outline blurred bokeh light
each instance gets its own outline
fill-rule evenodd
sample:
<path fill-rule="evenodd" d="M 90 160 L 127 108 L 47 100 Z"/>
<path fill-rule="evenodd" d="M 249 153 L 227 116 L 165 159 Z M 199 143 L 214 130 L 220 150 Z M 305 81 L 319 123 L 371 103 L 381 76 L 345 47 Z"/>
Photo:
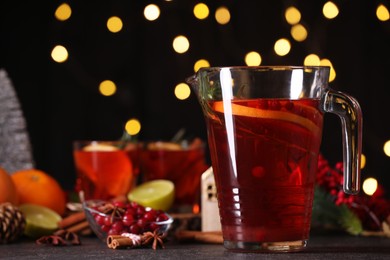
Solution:
<path fill-rule="evenodd" d="M 325 3 L 323 7 L 323 15 L 328 19 L 333 19 L 338 16 L 339 12 L 339 10 L 337 6 L 334 2 L 330 1 L 329 1 Z"/>
<path fill-rule="evenodd" d="M 207 5 L 203 3 L 199 3 L 197 4 L 196 4 L 193 10 L 193 12 L 196 18 L 202 20 L 207 18 L 209 14 L 209 9 Z"/>
<path fill-rule="evenodd" d="M 228 24 L 231 18 L 230 12 L 228 8 L 224 6 L 222 6 L 218 8 L 215 13 L 215 18 L 218 23 L 222 25 Z"/>
<path fill-rule="evenodd" d="M 178 83 L 180 84 L 176 85 L 174 92 L 177 99 L 181 100 L 185 100 L 186 99 L 190 96 L 191 92 L 191 90 L 189 86 L 185 83 Z"/>
<path fill-rule="evenodd" d="M 72 12 L 71 8 L 68 3 L 63 3 L 57 8 L 55 12 L 55 16 L 58 20 L 63 21 L 64 21 L 68 20 L 71 16 Z"/>
<path fill-rule="evenodd" d="M 62 45 L 58 45 L 54 47 L 51 53 L 51 56 L 53 60 L 59 63 L 61 63 L 65 62 L 68 58 L 68 53 L 67 49 L 63 46 Z"/>
<path fill-rule="evenodd" d="M 107 21 L 107 27 L 110 32 L 116 33 L 122 30 L 123 24 L 122 19 L 116 16 L 111 16 Z"/>
<path fill-rule="evenodd" d="M 197 72 L 200 68 L 205 67 L 210 67 L 210 64 L 208 60 L 204 59 L 199 59 L 201 60 L 196 61 L 194 65 L 194 72 Z"/>
<path fill-rule="evenodd" d="M 144 10 L 144 15 L 147 20 L 152 21 L 153 21 L 159 18 L 160 14 L 160 9 L 157 5 L 153 4 L 150 4 L 146 6 Z"/>
<path fill-rule="evenodd" d="M 139 120 L 135 118 L 132 118 L 127 121 L 125 125 L 125 129 L 128 134 L 132 136 L 139 134 L 139 133 L 141 130 L 141 124 Z"/>
<path fill-rule="evenodd" d="M 111 95 L 115 94 L 117 88 L 116 85 L 113 81 L 109 80 L 103 80 L 99 85 L 99 91 L 102 95 L 107 96 L 113 96 Z"/>
<path fill-rule="evenodd" d="M 365 194 L 369 195 L 373 195 L 377 189 L 378 185 L 378 183 L 376 179 L 374 178 L 368 178 L 363 181 L 362 188 Z"/>
<path fill-rule="evenodd" d="M 175 37 L 172 44 L 174 51 L 181 54 L 187 52 L 190 46 L 190 44 L 187 38 L 188 37 L 186 37 L 182 35 L 178 35 L 180 36 Z"/>

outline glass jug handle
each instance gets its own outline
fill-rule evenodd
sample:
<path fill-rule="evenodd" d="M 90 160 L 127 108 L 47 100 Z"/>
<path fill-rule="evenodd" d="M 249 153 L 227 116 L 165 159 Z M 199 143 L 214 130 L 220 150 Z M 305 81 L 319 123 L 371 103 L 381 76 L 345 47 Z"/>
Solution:
<path fill-rule="evenodd" d="M 362 136 L 362 112 L 359 103 L 352 97 L 344 93 L 328 89 L 327 89 L 323 96 L 322 105 L 322 109 L 327 112 L 335 114 L 339 116 L 341 120 L 342 131 L 344 176 L 343 189 L 346 194 L 357 194 L 360 189 L 360 168 L 361 158 Z"/>

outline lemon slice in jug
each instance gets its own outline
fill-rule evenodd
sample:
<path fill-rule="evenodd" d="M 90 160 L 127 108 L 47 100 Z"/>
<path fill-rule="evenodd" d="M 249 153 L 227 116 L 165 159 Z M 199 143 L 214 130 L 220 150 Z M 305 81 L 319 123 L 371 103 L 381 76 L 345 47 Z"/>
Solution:
<path fill-rule="evenodd" d="M 43 206 L 32 204 L 23 204 L 18 207 L 23 214 L 25 218 L 26 222 L 24 233 L 27 236 L 33 238 L 38 238 L 46 235 L 50 235 L 58 229 L 58 222 L 62 220 L 62 217 L 54 211 L 49 208 Z"/>
<path fill-rule="evenodd" d="M 152 180 L 154 181 L 149 181 L 142 184 L 138 186 L 128 193 L 128 199 L 137 203 L 145 207 L 149 207 L 154 209 L 159 210 L 167 211 L 172 205 L 174 201 L 175 188 L 173 182 L 166 180 Z"/>

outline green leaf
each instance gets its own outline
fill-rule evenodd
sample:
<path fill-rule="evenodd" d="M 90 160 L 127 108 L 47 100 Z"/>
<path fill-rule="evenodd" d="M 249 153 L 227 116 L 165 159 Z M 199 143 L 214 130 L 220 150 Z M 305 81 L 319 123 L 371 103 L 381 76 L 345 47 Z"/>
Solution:
<path fill-rule="evenodd" d="M 335 229 L 340 229 L 345 231 L 350 234 L 355 235 L 360 234 L 363 230 L 362 224 L 359 218 L 347 205 L 343 204 L 339 206 L 335 205 L 334 201 L 334 197 L 322 189 L 317 186 L 314 193 L 314 198 L 312 216 L 312 225 L 326 228 Z"/>
<path fill-rule="evenodd" d="M 342 228 L 349 233 L 353 235 L 359 235 L 363 230 L 362 224 L 360 220 L 356 214 L 349 209 L 347 205 L 344 204 L 339 206 L 338 205 L 340 217 L 339 222 Z"/>

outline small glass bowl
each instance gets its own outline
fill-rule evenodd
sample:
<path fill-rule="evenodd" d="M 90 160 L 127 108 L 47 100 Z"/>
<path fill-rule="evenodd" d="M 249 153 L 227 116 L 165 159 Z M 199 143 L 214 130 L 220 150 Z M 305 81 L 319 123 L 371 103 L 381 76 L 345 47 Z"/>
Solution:
<path fill-rule="evenodd" d="M 122 233 L 127 233 L 142 234 L 143 232 L 159 230 L 157 232 L 162 235 L 167 233 L 173 221 L 172 217 L 164 211 L 156 210 L 133 203 L 126 203 L 126 206 L 117 206 L 125 211 L 129 208 L 139 207 L 142 208 L 141 213 L 134 213 L 134 220 L 131 221 L 124 224 L 124 215 L 122 212 L 122 216 L 114 216 L 111 213 L 107 214 L 98 210 L 108 204 L 113 204 L 109 202 L 100 200 L 87 200 L 82 203 L 85 214 L 90 227 L 99 239 L 105 242 L 109 234 L 115 235 L 119 235 Z M 163 220 L 148 221 L 144 218 L 138 217 L 148 212 L 157 214 Z M 122 222 L 123 231 L 118 232 L 111 230 L 116 222 Z M 138 226 L 138 231 L 136 227 L 136 232 L 130 228 L 133 225 Z M 107 221 L 112 224 L 105 225 Z M 118 224 L 117 227 L 122 225 Z"/>

